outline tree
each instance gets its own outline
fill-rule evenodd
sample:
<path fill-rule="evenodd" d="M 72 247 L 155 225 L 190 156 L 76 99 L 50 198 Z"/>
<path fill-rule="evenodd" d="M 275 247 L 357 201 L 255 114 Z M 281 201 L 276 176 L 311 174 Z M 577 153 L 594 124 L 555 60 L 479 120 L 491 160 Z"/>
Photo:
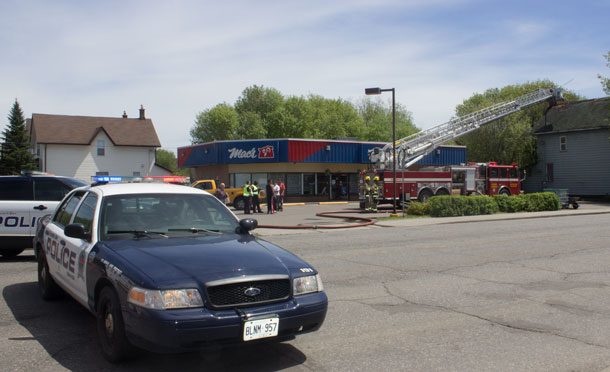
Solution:
<path fill-rule="evenodd" d="M 177 160 L 176 155 L 172 152 L 166 150 L 160 149 L 156 149 L 156 163 L 161 166 L 170 170 L 173 175 L 185 176 L 189 176 L 189 169 L 186 168 L 182 169 L 177 169 Z"/>
<path fill-rule="evenodd" d="M 16 99 L 8 117 L 9 123 L 7 127 L 2 134 L 2 148 L 0 160 L 0 174 L 5 175 L 17 174 L 24 170 L 33 170 L 38 169 L 37 163 L 33 155 L 30 151 L 29 137 L 26 130 L 24 116 L 20 106 Z"/>
<path fill-rule="evenodd" d="M 269 130 L 270 123 L 269 119 L 273 113 L 281 108 L 283 104 L 284 98 L 280 92 L 272 88 L 254 85 L 245 89 L 242 94 L 235 103 L 235 109 L 239 116 L 239 127 L 237 131 L 240 138 L 245 139 L 267 138 L 267 134 Z"/>
<path fill-rule="evenodd" d="M 202 112 L 197 116 L 195 124 L 190 132 L 192 144 L 219 140 L 280 138 L 304 138 L 331 139 L 341 137 L 353 137 L 359 140 L 392 141 L 392 106 L 387 107 L 379 101 L 375 103 L 367 101 L 360 107 L 341 99 L 327 99 L 321 96 L 312 94 L 306 97 L 284 97 L 275 89 L 255 85 L 245 89 L 236 102 L 234 108 L 226 103 Z M 411 113 L 397 104 L 396 119 L 396 129 L 397 139 L 419 131 L 412 123 Z M 373 119 L 370 121 L 363 117 L 363 113 Z"/>
<path fill-rule="evenodd" d="M 357 105 L 357 110 L 363 121 L 365 126 L 363 140 L 373 141 L 392 142 L 392 108 L 391 103 L 384 103 L 381 98 L 373 99 L 368 97 L 361 100 Z M 402 138 L 420 131 L 413 123 L 412 115 L 405 107 L 397 103 L 395 109 L 396 113 L 396 119 L 395 123 L 396 131 L 396 139 Z"/>
<path fill-rule="evenodd" d="M 467 146 L 467 160 L 474 162 L 484 162 L 493 161 L 503 164 L 518 163 L 522 168 L 531 166 L 537 161 L 536 152 L 536 141 L 532 131 L 536 123 L 543 115 L 549 104 L 538 104 L 485 125 L 477 130 L 456 140 L 458 144 Z M 553 82 L 546 80 L 533 81 L 524 84 L 510 85 L 500 89 L 496 88 L 489 89 L 482 94 L 475 94 L 456 107 L 456 116 L 462 116 L 498 103 L 508 101 L 517 97 L 537 90 L 558 87 Z M 572 92 L 564 91 L 563 96 L 567 101 L 583 99 Z"/>
<path fill-rule="evenodd" d="M 219 140 L 230 140 L 239 138 L 238 135 L 239 118 L 237 113 L 233 107 L 226 103 L 222 103 L 215 106 L 214 108 L 206 110 L 198 114 L 196 118 L 194 127 L 191 128 L 190 133 L 192 144 L 204 143 Z"/>
<path fill-rule="evenodd" d="M 602 87 L 603 91 L 608 95 L 610 95 L 610 78 L 603 77 L 601 74 L 598 74 L 598 79 L 599 77 Z M 610 67 L 610 52 L 607 53 L 607 54 L 603 56 L 607 61 L 606 65 L 609 69 Z"/>

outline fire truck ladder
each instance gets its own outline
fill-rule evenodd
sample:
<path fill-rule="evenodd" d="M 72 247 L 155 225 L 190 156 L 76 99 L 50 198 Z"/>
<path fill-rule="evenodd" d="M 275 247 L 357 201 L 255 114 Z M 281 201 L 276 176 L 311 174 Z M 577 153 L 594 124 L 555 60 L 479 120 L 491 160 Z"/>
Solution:
<path fill-rule="evenodd" d="M 553 88 L 551 89 L 542 89 L 519 97 L 511 101 L 500 103 L 466 115 L 452 119 L 445 123 L 414 134 L 401 139 L 395 142 L 395 149 L 397 156 L 397 169 L 405 169 L 442 144 L 474 131 L 484 125 L 538 103 L 551 100 L 556 102 L 562 100 L 562 88 Z M 369 158 L 379 168 L 389 169 L 392 165 L 391 143 L 381 148 L 376 148 L 369 151 Z"/>

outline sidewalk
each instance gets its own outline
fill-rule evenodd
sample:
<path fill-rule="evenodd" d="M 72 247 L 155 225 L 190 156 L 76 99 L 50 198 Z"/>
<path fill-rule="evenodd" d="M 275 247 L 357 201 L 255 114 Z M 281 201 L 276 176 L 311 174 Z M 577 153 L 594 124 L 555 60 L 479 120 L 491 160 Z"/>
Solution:
<path fill-rule="evenodd" d="M 297 226 L 312 225 L 321 228 L 315 229 L 304 229 L 298 228 L 294 229 L 276 228 L 258 228 L 253 231 L 254 235 L 262 236 L 292 234 L 297 233 L 322 231 L 323 226 L 332 225 L 351 225 L 355 222 L 341 219 L 316 216 L 317 212 L 328 211 L 347 212 L 345 216 L 371 218 L 377 220 L 373 226 L 386 227 L 401 227 L 422 226 L 438 224 L 469 223 L 473 222 L 494 221 L 533 218 L 544 218 L 560 216 L 569 216 L 595 214 L 610 214 L 610 203 L 581 202 L 579 209 L 562 209 L 555 211 L 508 213 L 501 213 L 490 215 L 464 216 L 458 217 L 428 217 L 400 218 L 390 219 L 384 217 L 389 217 L 391 210 L 385 210 L 378 213 L 355 213 L 360 210 L 357 202 L 344 203 L 302 203 L 286 204 L 283 212 L 277 212 L 273 214 L 254 214 L 246 215 L 239 211 L 234 211 L 239 218 L 251 217 L 258 220 L 259 225 L 276 226 Z M 359 228 L 371 228 L 370 227 L 357 227 Z"/>

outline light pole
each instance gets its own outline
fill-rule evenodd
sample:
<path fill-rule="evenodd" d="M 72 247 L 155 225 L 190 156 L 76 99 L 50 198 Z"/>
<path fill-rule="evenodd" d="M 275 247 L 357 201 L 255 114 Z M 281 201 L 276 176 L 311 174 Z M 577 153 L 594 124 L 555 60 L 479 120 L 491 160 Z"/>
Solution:
<path fill-rule="evenodd" d="M 396 215 L 397 214 L 396 207 L 396 195 L 397 191 L 396 184 L 396 156 L 395 145 L 396 141 L 395 126 L 395 88 L 383 89 L 378 87 L 374 88 L 365 88 L 365 95 L 377 95 L 385 92 L 392 91 L 392 160 L 393 182 L 393 214 Z"/>

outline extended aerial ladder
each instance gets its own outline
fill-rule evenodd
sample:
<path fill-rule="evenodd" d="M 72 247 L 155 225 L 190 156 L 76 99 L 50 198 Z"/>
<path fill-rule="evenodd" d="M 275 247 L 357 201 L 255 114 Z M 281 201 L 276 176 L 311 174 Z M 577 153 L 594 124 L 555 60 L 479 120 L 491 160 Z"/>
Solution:
<path fill-rule="evenodd" d="M 562 88 L 542 89 L 519 97 L 511 101 L 499 103 L 475 112 L 460 117 L 454 118 L 443 124 L 419 132 L 398 140 L 394 144 L 394 148 L 397 158 L 396 168 L 404 170 L 440 145 L 474 131 L 484 125 L 538 103 L 548 101 L 556 102 L 562 100 Z M 369 151 L 369 159 L 374 163 L 376 169 L 392 169 L 392 142 L 381 148 L 375 148 Z"/>

